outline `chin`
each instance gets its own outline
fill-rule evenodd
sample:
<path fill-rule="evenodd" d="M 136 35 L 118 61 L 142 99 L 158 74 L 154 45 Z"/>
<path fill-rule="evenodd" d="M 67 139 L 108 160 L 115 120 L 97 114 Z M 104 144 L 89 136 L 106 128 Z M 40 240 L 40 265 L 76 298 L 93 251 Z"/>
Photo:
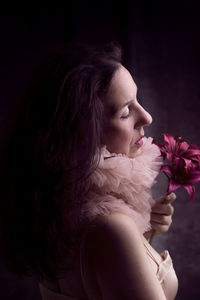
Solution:
<path fill-rule="evenodd" d="M 141 152 L 141 148 L 137 149 L 134 149 L 133 151 L 133 149 L 130 151 L 128 156 L 131 158 L 134 158 L 138 156 L 138 154 L 139 156 Z"/>

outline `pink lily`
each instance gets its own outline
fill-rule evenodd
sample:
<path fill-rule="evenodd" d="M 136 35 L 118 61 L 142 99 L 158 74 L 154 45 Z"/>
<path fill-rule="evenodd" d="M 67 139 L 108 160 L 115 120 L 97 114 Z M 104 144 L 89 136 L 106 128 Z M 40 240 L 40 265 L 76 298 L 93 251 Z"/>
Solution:
<path fill-rule="evenodd" d="M 185 162 L 185 163 L 188 168 L 191 162 L 191 161 L 195 161 L 200 162 L 200 148 L 199 148 L 195 145 L 191 144 L 191 145 L 186 142 L 180 137 L 179 137 L 175 139 L 172 135 L 168 134 L 164 133 L 166 134 L 163 134 L 165 142 L 164 143 L 160 143 L 158 146 L 163 155 L 167 157 L 168 161 L 174 162 L 172 161 L 177 158 L 182 158 Z"/>
<path fill-rule="evenodd" d="M 187 167 L 183 159 L 176 158 L 171 166 L 169 165 L 163 165 L 161 168 L 164 172 L 170 175 L 170 177 L 167 175 L 169 179 L 169 186 L 167 194 L 169 194 L 174 191 L 180 187 L 184 187 L 188 193 L 192 202 L 193 198 L 194 200 L 195 188 L 193 184 L 200 181 L 200 169 L 197 163 L 196 162 L 190 163 L 191 164 Z"/>
<path fill-rule="evenodd" d="M 193 184 L 200 181 L 200 148 L 193 144 L 189 144 L 182 139 L 181 137 L 175 138 L 169 134 L 163 134 L 164 138 L 164 143 L 157 144 L 160 150 L 162 155 L 168 159 L 169 165 L 164 165 L 160 168 L 165 174 L 168 178 L 169 181 L 168 186 L 167 194 L 171 193 L 180 187 L 185 188 L 188 193 L 190 197 L 190 201 L 194 200 L 195 191 L 195 187 Z M 150 244 L 151 244 L 155 231 L 153 231 L 150 238 Z"/>

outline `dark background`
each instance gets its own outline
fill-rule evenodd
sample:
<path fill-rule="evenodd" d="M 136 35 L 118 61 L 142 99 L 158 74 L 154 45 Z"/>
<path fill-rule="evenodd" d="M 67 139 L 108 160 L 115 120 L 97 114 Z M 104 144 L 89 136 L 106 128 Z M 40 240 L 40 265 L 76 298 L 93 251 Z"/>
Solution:
<path fill-rule="evenodd" d="M 164 131 L 175 136 L 181 135 L 188 141 L 200 146 L 200 78 L 199 74 L 200 60 L 200 11 L 198 7 L 198 1 L 139 1 L 122 1 L 118 4 L 110 1 L 74 1 L 64 5 L 54 4 L 50 6 L 20 5 L 1 7 L 0 16 L 0 33 L 1 45 L 0 52 L 1 86 L 0 109 L 0 135 L 4 129 L 13 101 L 22 88 L 27 76 L 35 62 L 44 54 L 55 46 L 60 45 L 66 41 L 82 41 L 96 44 L 113 40 L 118 41 L 124 49 L 124 64 L 131 72 L 139 89 L 138 99 L 146 109 L 152 114 L 154 121 L 150 128 L 146 131 L 147 135 L 159 138 Z M 190 204 L 188 194 L 182 189 L 177 191 L 177 199 L 174 204 L 175 210 L 173 218 L 173 223 L 168 233 L 154 239 L 154 246 L 159 252 L 167 248 L 172 256 L 179 282 L 179 290 L 176 300 L 200 300 L 200 217 L 200 190 L 198 185 L 194 202 Z M 32 278 L 21 278 L 7 271 L 2 261 L 0 267 L 0 300 L 39 300 L 40 296 L 37 284 Z M 167 182 L 163 175 L 160 175 L 155 190 L 155 197 L 166 191 Z"/>

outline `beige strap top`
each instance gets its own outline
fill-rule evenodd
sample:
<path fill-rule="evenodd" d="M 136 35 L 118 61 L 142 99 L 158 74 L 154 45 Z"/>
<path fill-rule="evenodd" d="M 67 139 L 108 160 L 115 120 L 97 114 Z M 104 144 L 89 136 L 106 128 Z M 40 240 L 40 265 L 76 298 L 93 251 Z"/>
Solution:
<path fill-rule="evenodd" d="M 177 293 L 178 287 L 178 282 L 177 277 L 174 270 L 172 260 L 167 250 L 163 251 L 159 256 L 158 252 L 158 257 L 156 257 L 154 248 L 153 249 L 145 238 L 143 238 L 144 242 L 144 246 L 147 254 L 150 260 L 151 260 L 155 263 L 157 267 L 157 271 L 156 275 L 160 283 L 161 284 L 167 300 L 174 300 Z M 84 255 L 85 246 L 84 239 L 85 241 L 84 235 L 81 243 L 80 254 L 80 269 L 83 286 L 87 294 L 87 298 L 81 298 L 82 299 L 94 299 L 89 282 L 87 280 L 86 270 L 84 264 L 84 259 L 85 253 Z M 49 289 L 40 283 L 39 285 L 41 294 L 43 300 L 80 300 L 80 298 L 71 297 L 71 296 L 64 295 L 60 293 L 57 293 Z M 160 260 L 157 258 L 160 257 Z"/>
<path fill-rule="evenodd" d="M 168 251 L 164 250 L 160 255 L 161 259 L 160 261 L 155 254 L 154 255 L 155 251 L 151 246 L 148 241 L 144 238 L 144 245 L 146 249 L 146 252 L 150 259 L 151 260 L 157 265 L 157 271 L 156 275 L 160 283 L 161 284 L 167 300 L 173 300 L 175 297 L 177 293 L 178 289 L 178 280 L 174 269 L 173 266 L 172 260 Z"/>

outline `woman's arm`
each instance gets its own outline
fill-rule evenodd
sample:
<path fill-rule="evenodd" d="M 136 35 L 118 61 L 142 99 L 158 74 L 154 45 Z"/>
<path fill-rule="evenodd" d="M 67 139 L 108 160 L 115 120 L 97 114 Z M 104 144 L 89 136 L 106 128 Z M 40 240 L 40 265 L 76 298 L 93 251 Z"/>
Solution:
<path fill-rule="evenodd" d="M 102 298 L 106 300 L 157 300 L 166 300 L 163 290 L 155 274 L 152 269 L 143 244 L 142 237 L 138 230 L 136 225 L 132 218 L 126 215 L 119 213 L 114 213 L 107 217 L 101 217 L 98 219 L 97 228 L 87 236 L 86 247 L 87 259 L 90 265 L 92 264 L 94 272 L 93 276 L 95 276 L 101 292 L 102 294 Z"/>

